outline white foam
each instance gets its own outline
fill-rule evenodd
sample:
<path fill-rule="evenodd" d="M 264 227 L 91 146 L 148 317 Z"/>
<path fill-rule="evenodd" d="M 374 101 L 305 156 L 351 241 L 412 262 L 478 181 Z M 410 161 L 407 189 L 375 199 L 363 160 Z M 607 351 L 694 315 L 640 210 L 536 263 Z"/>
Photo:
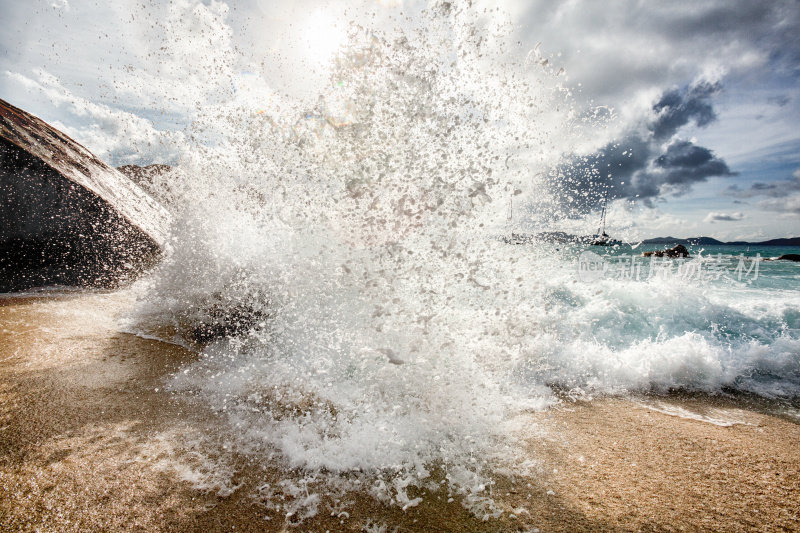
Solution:
<path fill-rule="evenodd" d="M 186 433 L 177 429 L 155 434 L 139 447 L 138 453 L 132 460 L 145 463 L 151 467 L 174 476 L 198 490 L 214 493 L 221 497 L 228 497 L 240 487 L 233 483 L 234 468 L 228 463 L 229 459 L 218 455 L 210 455 L 215 448 L 191 433 Z"/>
<path fill-rule="evenodd" d="M 668 415 L 691 420 L 694 420 L 723 427 L 728 427 L 739 424 L 742 425 L 749 425 L 747 413 L 737 409 L 729 409 L 711 408 L 703 409 L 703 412 L 693 411 L 687 408 L 665 402 L 657 401 L 638 401 L 637 404 L 645 408 Z"/>

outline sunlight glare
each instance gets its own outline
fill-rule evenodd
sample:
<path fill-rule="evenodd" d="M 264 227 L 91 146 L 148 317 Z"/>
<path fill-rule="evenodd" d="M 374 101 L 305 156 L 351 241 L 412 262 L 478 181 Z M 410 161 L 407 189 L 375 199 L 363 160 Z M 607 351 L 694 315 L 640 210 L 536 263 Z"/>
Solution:
<path fill-rule="evenodd" d="M 303 33 L 303 43 L 306 47 L 306 53 L 310 59 L 316 63 L 323 65 L 329 63 L 339 49 L 344 43 L 346 36 L 344 29 L 341 23 L 328 13 L 318 10 L 311 15 L 305 25 Z"/>

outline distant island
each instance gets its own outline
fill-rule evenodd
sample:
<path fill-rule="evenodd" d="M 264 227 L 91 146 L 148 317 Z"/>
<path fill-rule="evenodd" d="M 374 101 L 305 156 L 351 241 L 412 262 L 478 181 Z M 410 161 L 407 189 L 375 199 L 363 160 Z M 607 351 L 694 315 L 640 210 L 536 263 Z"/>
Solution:
<path fill-rule="evenodd" d="M 725 242 L 709 237 L 692 237 L 684 239 L 668 236 L 641 240 L 638 244 L 663 245 L 674 246 L 679 244 L 686 246 L 711 245 L 754 246 L 800 247 L 800 237 L 780 238 L 757 242 L 736 241 Z M 520 233 L 513 233 L 509 236 L 500 236 L 501 240 L 510 244 L 522 244 L 538 242 L 567 243 L 578 243 L 589 244 L 595 237 L 586 236 L 582 237 L 563 232 L 541 232 L 536 234 Z"/>
<path fill-rule="evenodd" d="M 660 237 L 642 240 L 642 244 L 664 244 L 703 245 L 715 245 L 758 246 L 778 246 L 791 247 L 800 246 L 800 237 L 781 238 L 758 242 L 735 241 L 729 242 L 725 242 L 709 237 L 694 237 L 683 239 L 667 236 L 669 237 Z"/>

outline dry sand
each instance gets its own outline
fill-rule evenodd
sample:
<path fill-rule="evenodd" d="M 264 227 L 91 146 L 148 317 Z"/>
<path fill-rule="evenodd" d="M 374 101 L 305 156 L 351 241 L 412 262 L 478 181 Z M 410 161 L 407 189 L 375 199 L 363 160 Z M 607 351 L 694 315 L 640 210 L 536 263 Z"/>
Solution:
<path fill-rule="evenodd" d="M 423 503 L 404 512 L 357 493 L 348 497 L 346 508 L 331 499 L 322 502 L 319 515 L 297 525 L 253 496 L 265 481 L 274 483 L 282 475 L 266 456 L 231 452 L 218 416 L 185 396 L 174 396 L 162 390 L 165 377 L 193 359 L 193 354 L 179 347 L 118 332 L 114 317 L 131 302 L 124 293 L 80 293 L 34 298 L 0 298 L 0 531 L 363 531 L 369 524 L 388 531 L 595 531 L 599 530 L 678 531 L 684 530 L 767 531 L 800 530 L 800 426 L 795 414 L 782 414 L 768 402 L 738 397 L 682 396 L 596 399 L 590 402 L 563 401 L 558 407 L 530 415 L 529 455 L 540 462 L 542 472 L 534 478 L 498 478 L 492 494 L 506 511 L 501 518 L 484 522 L 469 515 L 457 500 L 449 504 L 441 494 L 427 495 Z"/>

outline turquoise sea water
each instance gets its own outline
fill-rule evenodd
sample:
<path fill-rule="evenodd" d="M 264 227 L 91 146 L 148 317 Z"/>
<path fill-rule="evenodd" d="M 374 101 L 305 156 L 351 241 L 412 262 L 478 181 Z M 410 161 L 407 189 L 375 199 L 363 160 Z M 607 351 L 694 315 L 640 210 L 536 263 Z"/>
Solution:
<path fill-rule="evenodd" d="M 650 271 L 650 262 L 672 264 L 676 274 L 680 265 L 696 263 L 696 268 L 683 267 L 684 276 L 711 282 L 717 281 L 721 284 L 732 281 L 745 282 L 739 288 L 787 290 L 791 292 L 786 296 L 792 298 L 792 291 L 796 291 L 800 286 L 800 263 L 786 260 L 775 260 L 780 256 L 788 254 L 800 254 L 800 247 L 790 247 L 722 245 L 693 245 L 687 246 L 691 258 L 682 261 L 651 259 L 640 257 L 644 252 L 662 250 L 668 246 L 643 244 L 638 246 L 626 244 L 607 248 L 593 246 L 584 248 L 607 258 L 610 264 L 617 266 L 617 272 L 623 263 L 627 264 L 630 271 L 630 258 L 635 257 L 634 262 L 641 264 L 640 276 L 643 280 Z"/>
<path fill-rule="evenodd" d="M 736 390 L 795 401 L 800 395 L 800 262 L 767 260 L 785 254 L 800 253 L 800 247 L 689 246 L 690 257 L 683 259 L 645 258 L 643 252 L 664 249 L 663 245 L 621 246 L 614 247 L 575 246 L 559 249 L 561 261 L 571 264 L 575 280 L 564 284 L 556 300 L 564 323 L 573 324 L 583 317 L 590 331 L 577 333 L 576 338 L 591 339 L 582 351 L 561 350 L 560 356 L 553 358 L 547 380 L 567 386 L 590 387 L 600 390 L 634 389 L 653 390 L 676 389 L 714 391 Z M 565 345 L 574 344 L 564 337 Z"/>

